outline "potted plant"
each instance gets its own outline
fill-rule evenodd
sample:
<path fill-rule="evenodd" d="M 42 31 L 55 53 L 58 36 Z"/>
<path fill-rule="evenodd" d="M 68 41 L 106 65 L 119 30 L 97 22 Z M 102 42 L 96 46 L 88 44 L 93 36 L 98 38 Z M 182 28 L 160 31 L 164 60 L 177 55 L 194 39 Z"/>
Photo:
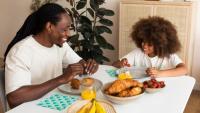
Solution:
<path fill-rule="evenodd" d="M 59 0 L 32 0 L 32 3 L 30 8 L 32 11 L 36 11 L 38 8 L 44 4 L 48 3 L 52 3 L 57 1 Z"/>
<path fill-rule="evenodd" d="M 101 7 L 105 2 L 105 0 L 65 0 L 70 4 L 71 8 L 65 8 L 69 14 L 71 18 L 72 22 L 71 30 L 73 31 L 73 35 L 69 37 L 69 41 L 70 45 L 76 53 L 80 55 L 83 59 L 87 60 L 87 59 L 91 58 L 95 59 L 98 63 L 104 63 L 105 61 L 109 62 L 110 61 L 107 57 L 103 55 L 103 49 L 115 50 L 114 49 L 114 48 L 111 44 L 106 41 L 102 34 L 107 33 L 112 34 L 112 30 L 108 27 L 113 26 L 113 22 L 105 17 L 109 16 L 113 16 L 114 15 L 114 11 Z M 45 0 L 46 2 L 47 4 L 47 0 Z M 53 0 L 48 0 L 51 1 Z"/>
<path fill-rule="evenodd" d="M 112 30 L 108 27 L 113 25 L 113 24 L 112 20 L 106 19 L 106 16 L 113 16 L 114 12 L 111 10 L 101 7 L 105 0 L 78 0 L 80 1 L 72 0 L 67 0 L 65 1 L 69 2 L 72 7 L 71 9 L 67 9 L 67 10 L 72 18 L 72 29 L 75 33 L 74 35 L 70 37 L 71 46 L 82 58 L 87 59 L 92 58 L 96 60 L 97 62 L 102 63 L 105 61 L 109 61 L 109 59 L 103 55 L 103 50 L 101 49 L 107 49 L 114 50 L 114 47 L 109 43 L 108 43 L 102 35 L 103 33 L 107 33 L 112 34 Z"/>

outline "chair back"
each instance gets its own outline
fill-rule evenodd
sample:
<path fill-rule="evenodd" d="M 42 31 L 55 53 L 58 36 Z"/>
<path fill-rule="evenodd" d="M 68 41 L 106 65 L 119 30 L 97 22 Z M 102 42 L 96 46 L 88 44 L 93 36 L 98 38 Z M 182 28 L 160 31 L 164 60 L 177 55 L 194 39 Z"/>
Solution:
<path fill-rule="evenodd" d="M 2 68 L 0 68 L 0 113 L 1 113 L 1 109 L 3 109 L 3 112 L 5 112 L 7 107 L 5 106 L 7 106 L 6 102 L 5 89 L 5 76 L 4 69 Z"/>

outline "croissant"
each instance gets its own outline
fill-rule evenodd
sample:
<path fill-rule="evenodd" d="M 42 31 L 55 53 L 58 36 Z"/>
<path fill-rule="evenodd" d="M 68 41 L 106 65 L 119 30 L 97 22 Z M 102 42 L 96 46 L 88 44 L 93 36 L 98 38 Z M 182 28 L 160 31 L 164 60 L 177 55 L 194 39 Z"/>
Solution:
<path fill-rule="evenodd" d="M 124 90 L 119 93 L 118 96 L 121 97 L 128 97 L 137 95 L 141 93 L 142 91 L 141 87 L 132 87 L 134 88 Z"/>
<path fill-rule="evenodd" d="M 110 87 L 107 88 L 105 92 L 111 95 L 116 94 L 128 88 L 137 86 L 138 82 L 137 84 L 137 81 L 130 79 L 127 79 L 123 80 L 117 80 L 112 83 Z"/>

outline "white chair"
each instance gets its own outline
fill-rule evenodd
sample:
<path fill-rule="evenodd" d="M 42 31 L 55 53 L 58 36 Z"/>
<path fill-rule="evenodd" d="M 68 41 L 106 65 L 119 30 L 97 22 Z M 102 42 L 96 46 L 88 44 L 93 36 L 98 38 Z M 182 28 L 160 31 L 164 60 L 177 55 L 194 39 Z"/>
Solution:
<path fill-rule="evenodd" d="M 7 111 L 6 110 L 7 106 L 6 102 L 5 89 L 5 78 L 4 69 L 2 68 L 0 68 L 0 105 L 2 102 L 2 106 L 1 104 L 0 107 L 1 109 L 1 105 L 3 110 L 2 112 L 0 110 L 0 113 Z"/>

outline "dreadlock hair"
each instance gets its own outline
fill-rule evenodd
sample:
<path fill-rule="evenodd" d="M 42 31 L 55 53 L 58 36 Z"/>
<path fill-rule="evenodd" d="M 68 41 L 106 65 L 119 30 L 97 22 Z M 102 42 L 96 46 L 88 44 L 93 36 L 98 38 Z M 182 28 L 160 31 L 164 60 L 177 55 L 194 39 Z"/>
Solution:
<path fill-rule="evenodd" d="M 159 57 L 161 58 L 165 57 L 169 57 L 171 53 L 172 54 L 175 53 L 180 50 L 181 46 L 181 45 L 178 39 L 177 32 L 174 25 L 169 21 L 164 19 L 164 18 L 156 16 L 151 17 L 140 19 L 134 26 L 133 24 L 132 30 L 131 37 L 135 43 L 137 47 L 142 49 L 142 43 L 145 42 L 153 45 L 154 49 L 154 54 Z"/>
<path fill-rule="evenodd" d="M 5 60 L 8 53 L 11 48 L 18 42 L 30 35 L 35 35 L 43 31 L 47 22 L 49 22 L 55 25 L 59 22 L 61 18 L 60 15 L 67 12 L 66 11 L 66 10 L 59 5 L 54 3 L 48 3 L 42 6 L 36 11 L 29 15 L 26 19 L 24 23 L 17 33 L 15 37 L 13 39 L 9 44 L 4 55 L 4 60 Z"/>

